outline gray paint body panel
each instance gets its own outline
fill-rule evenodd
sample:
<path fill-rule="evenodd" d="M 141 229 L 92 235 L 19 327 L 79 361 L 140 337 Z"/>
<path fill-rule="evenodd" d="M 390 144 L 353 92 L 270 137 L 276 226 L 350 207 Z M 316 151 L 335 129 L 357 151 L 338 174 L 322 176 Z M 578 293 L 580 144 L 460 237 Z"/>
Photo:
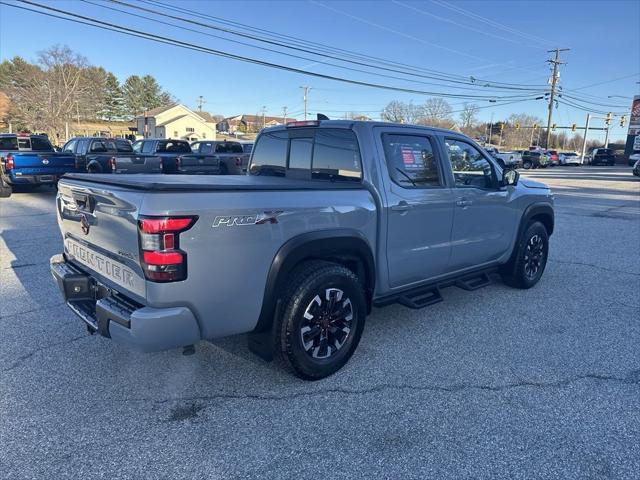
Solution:
<path fill-rule="evenodd" d="M 135 299 L 158 312 L 183 308 L 191 312 L 198 325 L 200 338 L 207 339 L 251 331 L 256 326 L 262 306 L 267 276 L 278 250 L 289 240 L 305 233 L 321 230 L 357 230 L 367 239 L 374 257 L 376 280 L 374 298 L 380 298 L 412 286 L 436 281 L 441 277 L 507 261 L 515 244 L 521 218 L 527 207 L 534 203 L 553 207 L 551 191 L 538 184 L 527 187 L 525 183 L 493 190 L 454 187 L 452 170 L 445 153 L 444 137 L 470 141 L 460 134 L 436 129 L 371 122 L 331 122 L 331 128 L 351 128 L 358 138 L 363 167 L 363 183 L 355 185 L 246 176 L 200 177 L 165 175 L 107 176 L 76 176 L 61 180 L 60 197 L 72 198 L 74 192 L 87 193 L 96 198 L 96 213 L 89 234 L 83 236 L 77 218 L 67 218 L 59 213 L 59 222 L 63 235 L 80 239 L 134 268 L 140 273 L 137 222 L 138 216 L 197 215 L 198 219 L 194 226 L 180 235 L 180 247 L 187 255 L 188 278 L 184 281 L 169 283 L 146 282 L 146 295 Z M 390 180 L 380 138 L 382 132 L 398 132 L 432 136 L 441 164 L 444 186 L 434 189 L 404 189 Z M 256 215 L 278 210 L 277 223 L 214 226 L 215 217 Z M 414 206 L 407 213 L 393 209 L 402 200 Z M 456 206 L 456 201 L 464 197 L 473 200 L 473 205 L 464 208 Z M 500 168 L 487 154 L 487 158 L 500 175 Z"/>

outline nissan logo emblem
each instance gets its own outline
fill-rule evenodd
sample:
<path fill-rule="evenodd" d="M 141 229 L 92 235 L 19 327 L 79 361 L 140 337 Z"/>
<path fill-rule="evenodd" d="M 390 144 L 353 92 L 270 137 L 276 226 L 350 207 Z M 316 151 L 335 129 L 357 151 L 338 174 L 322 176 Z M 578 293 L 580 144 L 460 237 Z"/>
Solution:
<path fill-rule="evenodd" d="M 49 160 L 45 158 L 45 159 L 42 160 L 42 164 L 47 165 L 49 164 Z"/>

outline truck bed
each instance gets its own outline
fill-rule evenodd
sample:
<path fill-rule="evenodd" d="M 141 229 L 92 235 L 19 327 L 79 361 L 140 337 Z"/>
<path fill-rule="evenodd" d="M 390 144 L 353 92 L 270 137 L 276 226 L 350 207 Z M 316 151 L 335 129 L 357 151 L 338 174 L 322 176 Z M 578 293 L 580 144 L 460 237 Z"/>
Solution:
<path fill-rule="evenodd" d="M 193 176 L 162 174 L 140 174 L 133 176 L 121 176 L 106 174 L 68 174 L 63 177 L 70 180 L 124 187 L 129 189 L 149 191 L 255 191 L 326 190 L 330 189 L 347 190 L 358 190 L 367 189 L 360 183 L 336 182 L 301 180 L 280 177 L 237 175 L 215 176 Z"/>

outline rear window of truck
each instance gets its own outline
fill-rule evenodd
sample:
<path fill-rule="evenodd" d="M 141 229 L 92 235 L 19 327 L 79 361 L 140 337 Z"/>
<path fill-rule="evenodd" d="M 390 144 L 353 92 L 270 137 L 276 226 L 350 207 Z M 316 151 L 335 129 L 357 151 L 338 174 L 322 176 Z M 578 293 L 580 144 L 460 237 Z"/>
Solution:
<path fill-rule="evenodd" d="M 234 153 L 243 154 L 244 152 L 241 144 L 237 142 L 222 142 L 215 145 L 215 153 Z"/>
<path fill-rule="evenodd" d="M 116 143 L 116 148 L 118 153 L 133 153 L 133 149 L 131 145 L 128 141 L 124 140 L 116 140 L 115 145 Z"/>
<path fill-rule="evenodd" d="M 48 139 L 41 137 L 34 137 L 36 136 L 30 138 L 31 144 L 31 151 L 54 151 L 53 147 Z"/>
<path fill-rule="evenodd" d="M 361 161 L 357 139 L 353 131 L 342 129 L 320 128 L 318 129 L 295 129 L 263 133 L 258 139 L 254 146 L 250 174 L 255 175 L 285 176 L 306 179 L 321 179 L 335 181 L 360 181 L 362 177 Z"/>

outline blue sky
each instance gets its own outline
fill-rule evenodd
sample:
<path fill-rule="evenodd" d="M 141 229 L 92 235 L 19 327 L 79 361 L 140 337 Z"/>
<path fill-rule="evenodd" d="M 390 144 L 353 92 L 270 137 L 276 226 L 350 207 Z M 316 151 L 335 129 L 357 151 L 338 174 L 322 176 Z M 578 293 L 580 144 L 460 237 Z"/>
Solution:
<path fill-rule="evenodd" d="M 162 0 L 183 10 L 179 15 L 195 19 L 193 13 L 201 13 L 425 69 L 510 84 L 545 85 L 549 77 L 548 50 L 557 46 L 572 49 L 562 54 L 561 86 L 572 95 L 606 105 L 592 107 L 604 111 L 626 111 L 633 95 L 640 92 L 640 1 L 464 1 L 456 2 L 400 0 L 396 2 L 344 1 L 226 2 Z M 310 85 L 309 110 L 337 118 L 352 110 L 376 117 L 385 104 L 395 99 L 421 104 L 428 96 L 368 88 L 282 71 L 164 45 L 0 6 L 0 60 L 18 55 L 33 60 L 38 51 L 57 43 L 66 45 L 124 80 L 129 75 L 151 74 L 182 103 L 194 108 L 199 94 L 206 98 L 205 110 L 226 115 L 260 112 L 264 105 L 268 115 L 281 115 L 283 106 L 301 118 L 303 85 Z M 298 68 L 370 82 L 436 92 L 487 95 L 487 88 L 471 92 L 444 86 L 428 85 L 354 72 L 303 59 L 289 57 L 129 16 L 76 0 L 34 0 L 58 8 L 204 46 Z M 514 112 L 532 113 L 546 120 L 546 104 L 541 100 L 495 106 L 485 100 L 473 102 L 481 106 L 480 119 L 503 118 Z M 584 124 L 586 112 L 561 104 L 553 113 L 557 125 Z M 615 120 L 611 139 L 622 139 L 626 133 Z M 449 99 L 455 111 L 460 108 L 464 99 Z M 488 92 L 499 97 L 513 95 L 513 91 Z M 226 36 L 218 32 L 200 28 L 210 34 Z M 303 57 L 311 55 L 288 50 Z"/>

